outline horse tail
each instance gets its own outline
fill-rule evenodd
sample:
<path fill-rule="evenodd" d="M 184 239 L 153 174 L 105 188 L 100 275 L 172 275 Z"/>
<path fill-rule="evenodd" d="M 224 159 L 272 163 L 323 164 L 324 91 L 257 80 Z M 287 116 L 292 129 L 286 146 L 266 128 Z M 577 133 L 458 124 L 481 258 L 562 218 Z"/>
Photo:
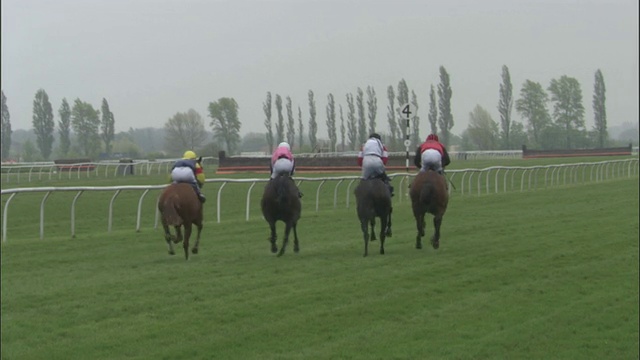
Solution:
<path fill-rule="evenodd" d="M 433 198 L 434 199 L 436 191 L 434 184 L 430 181 L 425 181 L 423 184 L 422 189 L 420 194 L 420 198 L 421 202 L 426 203 L 431 202 Z"/>
<path fill-rule="evenodd" d="M 179 208 L 179 204 L 177 202 L 178 198 L 175 194 L 167 199 L 164 203 L 163 210 L 163 216 L 168 226 L 180 226 L 183 224 L 183 220 L 178 213 Z"/>
<path fill-rule="evenodd" d="M 281 175 L 276 178 L 277 183 L 276 184 L 276 198 L 277 202 L 281 205 L 285 203 L 286 199 L 286 192 L 285 183 L 288 179 L 283 175 Z"/>

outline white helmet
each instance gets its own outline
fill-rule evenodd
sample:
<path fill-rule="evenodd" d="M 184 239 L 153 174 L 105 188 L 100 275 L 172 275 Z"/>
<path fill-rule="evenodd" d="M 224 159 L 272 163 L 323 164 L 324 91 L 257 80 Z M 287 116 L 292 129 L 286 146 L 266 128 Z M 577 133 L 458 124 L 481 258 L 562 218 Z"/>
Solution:
<path fill-rule="evenodd" d="M 288 151 L 289 150 L 290 152 L 291 148 L 290 150 L 290 145 L 286 142 L 282 142 L 277 146 L 280 147 L 286 147 Z"/>

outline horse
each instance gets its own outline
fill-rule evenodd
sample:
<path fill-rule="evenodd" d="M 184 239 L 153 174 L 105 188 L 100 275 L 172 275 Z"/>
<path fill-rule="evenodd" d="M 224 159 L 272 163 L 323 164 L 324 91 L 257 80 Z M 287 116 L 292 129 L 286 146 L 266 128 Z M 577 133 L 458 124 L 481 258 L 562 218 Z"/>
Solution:
<path fill-rule="evenodd" d="M 292 178 L 286 172 L 272 179 L 266 184 L 261 201 L 261 207 L 263 216 L 268 223 L 271 231 L 269 239 L 271 244 L 271 252 L 274 253 L 278 252 L 278 257 L 282 256 L 285 252 L 286 247 L 288 243 L 290 231 L 293 230 L 294 238 L 294 252 L 299 253 L 299 242 L 297 232 L 297 223 L 301 215 L 301 203 L 298 189 Z M 277 238 L 276 229 L 276 221 L 281 221 L 285 223 L 285 229 L 284 240 L 279 252 L 276 243 Z"/>
<path fill-rule="evenodd" d="M 375 233 L 375 218 L 379 216 L 381 225 L 380 232 L 380 254 L 385 254 L 384 243 L 387 236 L 391 237 L 391 217 L 392 209 L 391 196 L 387 187 L 381 179 L 377 178 L 371 179 L 361 179 L 355 190 L 357 205 L 357 212 L 363 234 L 364 242 L 364 257 L 368 256 L 368 250 L 369 240 L 376 240 Z M 370 224 L 371 230 L 371 236 L 369 236 L 368 228 Z"/>
<path fill-rule="evenodd" d="M 175 254 L 172 244 L 182 242 L 183 238 L 180 227 L 184 227 L 184 241 L 183 244 L 186 260 L 189 260 L 189 241 L 192 231 L 192 226 L 196 224 L 197 230 L 197 236 L 195 244 L 192 249 L 192 254 L 197 254 L 199 245 L 201 232 L 203 225 L 203 207 L 201 202 L 191 185 L 187 183 L 175 183 L 166 187 L 161 194 L 158 201 L 158 209 L 161 215 L 161 220 L 170 256 Z M 172 235 L 169 226 L 174 226 L 176 232 L 176 236 Z"/>
<path fill-rule="evenodd" d="M 427 171 L 418 173 L 410 187 L 410 195 L 412 203 L 412 207 L 417 226 L 416 249 L 422 249 L 421 237 L 425 235 L 425 222 L 424 218 L 426 213 L 431 213 L 434 217 L 433 222 L 435 230 L 431 239 L 431 243 L 434 249 L 438 249 L 440 240 L 440 229 L 443 217 L 447 208 L 449 196 L 445 177 L 432 169 L 428 169 Z"/>

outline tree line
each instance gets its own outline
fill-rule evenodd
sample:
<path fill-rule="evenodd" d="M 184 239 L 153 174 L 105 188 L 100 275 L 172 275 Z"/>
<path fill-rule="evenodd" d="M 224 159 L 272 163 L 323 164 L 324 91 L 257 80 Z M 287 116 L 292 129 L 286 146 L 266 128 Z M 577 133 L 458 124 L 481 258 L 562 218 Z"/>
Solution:
<path fill-rule="evenodd" d="M 100 111 L 91 104 L 76 98 L 72 108 L 65 97 L 58 111 L 59 121 L 55 123 L 53 107 L 45 90 L 40 88 L 36 93 L 33 104 L 32 129 L 35 135 L 35 145 L 29 140 L 25 141 L 23 152 L 29 160 L 35 158 L 34 153 L 39 153 L 38 158 L 46 161 L 51 158 L 55 140 L 59 142 L 56 155 L 60 158 L 76 157 L 80 156 L 95 158 L 101 155 L 109 159 L 113 153 L 113 145 L 115 137 L 115 118 L 107 100 L 103 98 Z M 192 108 L 185 113 L 177 113 L 166 121 L 164 128 L 165 143 L 164 148 L 171 154 L 181 154 L 186 149 L 200 148 L 210 134 L 205 130 L 203 118 Z M 232 153 L 237 150 L 240 139 L 239 131 L 241 126 L 238 116 L 238 105 L 233 98 L 222 98 L 209 104 L 210 125 L 213 131 L 213 139 L 223 143 L 225 148 Z M 2 89 L 2 160 L 10 159 L 12 131 L 7 99 Z M 128 148 L 127 155 L 140 155 L 133 141 L 135 131 L 131 128 L 124 141 Z M 216 151 L 219 147 L 214 144 L 208 144 L 209 150 Z"/>
<path fill-rule="evenodd" d="M 438 134 L 443 144 L 459 146 L 459 150 L 481 150 L 520 149 L 522 145 L 542 149 L 565 148 L 604 147 L 608 145 L 605 86 L 603 74 L 599 69 L 595 72 L 593 101 L 594 128 L 586 130 L 581 86 L 576 79 L 565 75 L 551 81 L 546 89 L 538 82 L 526 80 L 520 89 L 519 98 L 515 99 L 508 66 L 503 65 L 498 92 L 497 105 L 500 121 L 493 120 L 489 112 L 478 104 L 469 114 L 469 124 L 459 137 L 450 132 L 455 123 L 452 114 L 452 91 L 449 74 L 443 65 L 439 69 L 439 84 L 429 86 L 427 119 L 430 133 Z M 318 133 L 318 115 L 314 90 L 307 92 L 308 118 L 304 120 L 301 106 L 297 104 L 295 113 L 291 97 L 267 92 L 263 104 L 266 148 L 270 153 L 279 142 L 286 141 L 298 150 L 319 151 L 356 151 L 372 131 L 380 133 L 391 151 L 402 151 L 408 134 L 412 148 L 424 140 L 419 131 L 420 119 L 417 115 L 407 121 L 402 115 L 400 107 L 408 103 L 418 109 L 418 96 L 402 78 L 395 87 L 390 84 L 386 90 L 386 125 L 379 126 L 377 93 L 372 86 L 358 87 L 354 93 L 345 93 L 341 103 L 331 92 L 327 95 L 325 108 L 326 140 L 320 140 Z M 241 151 L 239 105 L 232 97 L 210 102 L 208 108 L 213 142 L 206 144 L 209 133 L 205 128 L 205 120 L 193 109 L 173 115 L 164 124 L 164 151 L 176 155 L 186 149 L 202 149 L 208 152 L 224 149 L 232 155 Z M 92 105 L 77 98 L 71 108 L 65 97 L 58 111 L 59 119 L 57 124 L 59 156 L 65 157 L 72 148 L 84 156 L 94 157 L 103 150 L 108 156 L 112 153 L 115 119 L 107 101 L 103 98 L 101 110 L 94 109 Z M 52 107 L 45 91 L 41 89 L 36 92 L 33 104 L 33 130 L 36 136 L 36 144 L 42 158 L 46 160 L 51 156 L 54 140 L 53 133 L 56 129 Z M 7 160 L 11 146 L 11 123 L 6 98 L 2 90 L 2 158 Z M 523 122 L 515 121 L 512 116 L 514 107 Z M 72 131 L 75 136 L 72 144 Z"/>
<path fill-rule="evenodd" d="M 103 98 L 101 110 L 95 109 L 90 103 L 84 102 L 78 98 L 74 101 L 73 108 L 64 97 L 58 110 L 59 120 L 56 127 L 53 108 L 48 95 L 44 89 L 39 89 L 36 93 L 33 103 L 32 127 L 36 137 L 36 144 L 37 150 L 43 160 L 49 160 L 53 150 L 54 139 L 54 133 L 57 129 L 60 144 L 58 145 L 59 156 L 66 157 L 72 149 L 71 135 L 72 131 L 76 134 L 75 138 L 77 142 L 75 145 L 77 152 L 90 158 L 98 154 L 103 144 L 105 152 L 109 155 L 114 137 L 114 130 L 115 118 L 109 107 L 107 100 Z M 10 154 L 12 133 L 7 98 L 2 90 L 2 160 L 8 159 Z M 29 142 L 28 147 L 32 146 Z"/>
<path fill-rule="evenodd" d="M 439 69 L 440 84 L 430 86 L 428 116 L 430 133 L 438 134 L 442 142 L 449 145 L 458 145 L 461 150 L 495 150 L 520 149 L 523 145 L 542 149 L 590 147 L 606 147 L 608 142 L 604 77 L 599 69 L 595 72 L 593 103 L 595 127 L 590 131 L 585 128 L 584 109 L 580 84 L 576 79 L 565 75 L 551 81 L 546 91 L 540 83 L 527 79 L 520 90 L 520 97 L 514 100 L 513 87 L 508 67 L 504 64 L 498 89 L 497 107 L 500 118 L 499 122 L 493 120 L 489 112 L 478 104 L 469 114 L 469 124 L 459 138 L 450 132 L 454 124 L 451 101 L 453 93 L 448 72 L 442 65 Z M 386 127 L 379 127 L 376 122 L 378 105 L 375 89 L 371 86 L 366 86 L 366 92 L 359 86 L 355 93 L 345 93 L 345 106 L 336 103 L 336 97 L 331 93 L 327 95 L 326 110 L 327 143 L 323 146 L 318 144 L 315 96 L 311 89 L 308 93 L 308 140 L 311 151 L 355 151 L 366 139 L 367 135 L 373 132 L 380 132 L 389 149 L 393 151 L 401 151 L 408 132 L 412 148 L 424 140 L 419 130 L 420 118 L 414 115 L 408 122 L 401 114 L 401 106 L 408 103 L 418 108 L 418 100 L 415 91 L 409 89 L 406 81 L 402 78 L 396 87 L 387 86 Z M 282 96 L 276 93 L 274 103 L 271 92 L 267 92 L 263 108 L 265 116 L 266 142 L 270 152 L 279 143 L 286 140 L 294 147 L 296 130 L 291 111 L 287 111 L 286 136 L 282 108 Z M 300 105 L 298 107 L 298 148 L 302 149 L 304 145 L 303 128 Z M 514 107 L 524 122 L 513 121 L 512 115 Z M 291 98 L 286 96 L 287 109 L 291 109 Z M 276 120 L 272 120 L 273 104 L 277 115 Z M 549 112 L 548 105 L 552 105 L 553 112 Z"/>

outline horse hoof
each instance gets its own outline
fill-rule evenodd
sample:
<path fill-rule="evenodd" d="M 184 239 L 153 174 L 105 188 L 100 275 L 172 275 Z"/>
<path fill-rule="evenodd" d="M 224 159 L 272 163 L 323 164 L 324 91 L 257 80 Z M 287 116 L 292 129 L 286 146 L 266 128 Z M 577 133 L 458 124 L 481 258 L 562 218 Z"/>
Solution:
<path fill-rule="evenodd" d="M 380 252 L 381 255 L 384 255 L 385 253 L 384 249 L 381 249 Z"/>
<path fill-rule="evenodd" d="M 387 229 L 386 234 L 387 237 L 392 237 L 392 231 L 391 229 Z"/>
<path fill-rule="evenodd" d="M 436 242 L 432 243 L 433 248 L 437 250 L 439 247 L 439 242 Z"/>
<path fill-rule="evenodd" d="M 198 254 L 198 248 L 193 248 L 192 251 L 193 254 Z"/>
<path fill-rule="evenodd" d="M 173 251 L 168 251 L 168 254 L 171 255 L 175 255 L 175 252 Z"/>
<path fill-rule="evenodd" d="M 275 247 L 272 247 L 271 250 L 272 253 L 277 253 L 278 251 L 279 250 Z"/>
<path fill-rule="evenodd" d="M 416 243 L 416 249 L 422 249 L 422 244 L 420 243 Z"/>

